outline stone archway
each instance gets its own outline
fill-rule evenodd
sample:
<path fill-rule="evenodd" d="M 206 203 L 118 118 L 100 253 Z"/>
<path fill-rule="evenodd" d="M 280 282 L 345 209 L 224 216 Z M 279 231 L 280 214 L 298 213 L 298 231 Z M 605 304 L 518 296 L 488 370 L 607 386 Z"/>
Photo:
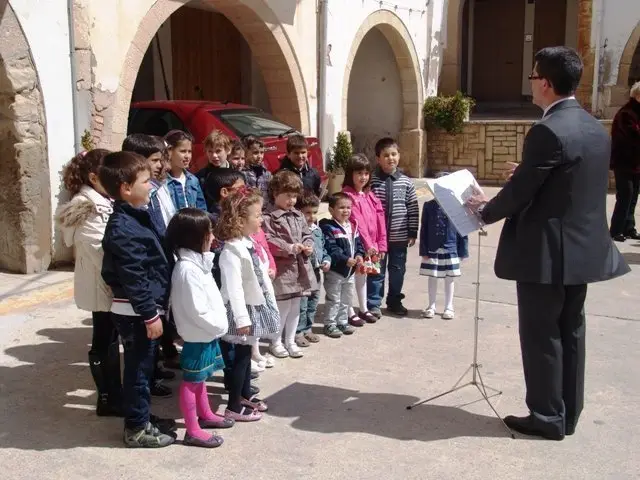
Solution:
<path fill-rule="evenodd" d="M 47 156 L 44 109 L 40 85 L 28 43 L 14 12 L 7 0 L 0 0 L 0 119 L 0 209 L 0 268 L 22 273 L 38 272 L 48 268 L 51 260 L 52 238 L 49 170 Z"/>
<path fill-rule="evenodd" d="M 264 0 L 248 0 L 242 3 L 235 0 L 200 0 L 200 4 L 207 3 L 228 18 L 246 39 L 262 72 L 273 115 L 285 122 L 299 129 L 305 134 L 310 134 L 310 123 L 308 98 L 298 60 L 282 26 L 273 12 Z M 126 134 L 129 106 L 137 74 L 144 55 L 153 37 L 160 27 L 174 11 L 188 3 L 181 4 L 172 0 L 157 0 L 141 21 L 126 57 L 112 108 L 100 112 L 98 107 L 92 122 L 94 131 L 101 132 L 100 144 L 113 147 L 119 145 Z"/>
<path fill-rule="evenodd" d="M 447 95 L 453 95 L 458 90 L 462 90 L 462 65 L 463 61 L 462 34 L 463 12 L 466 0 L 447 0 L 446 7 L 446 17 L 445 22 L 446 42 L 442 54 L 442 63 L 438 90 L 440 94 Z"/>
<path fill-rule="evenodd" d="M 378 10 L 367 17 L 358 30 L 352 43 L 345 70 L 343 85 L 342 112 L 342 125 L 346 127 L 348 123 L 348 102 L 350 79 L 356 56 L 367 34 L 376 29 L 383 35 L 391 48 L 399 72 L 402 104 L 402 117 L 398 140 L 403 159 L 401 162 L 407 174 L 417 177 L 422 176 L 423 170 L 424 135 L 421 126 L 422 122 L 421 115 L 423 100 L 423 88 L 422 79 L 419 68 L 419 59 L 409 31 L 400 18 L 389 10 Z"/>

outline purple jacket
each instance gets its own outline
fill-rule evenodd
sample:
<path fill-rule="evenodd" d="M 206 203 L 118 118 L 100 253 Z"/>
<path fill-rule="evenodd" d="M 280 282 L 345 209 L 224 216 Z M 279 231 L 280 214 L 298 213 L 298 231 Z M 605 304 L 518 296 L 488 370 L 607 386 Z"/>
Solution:
<path fill-rule="evenodd" d="M 380 253 L 387 253 L 387 234 L 384 210 L 380 201 L 373 192 L 359 193 L 349 186 L 343 187 L 343 193 L 347 194 L 352 200 L 352 205 L 351 220 L 355 221 L 359 228 L 359 233 L 366 252 L 371 248 L 375 248 Z"/>

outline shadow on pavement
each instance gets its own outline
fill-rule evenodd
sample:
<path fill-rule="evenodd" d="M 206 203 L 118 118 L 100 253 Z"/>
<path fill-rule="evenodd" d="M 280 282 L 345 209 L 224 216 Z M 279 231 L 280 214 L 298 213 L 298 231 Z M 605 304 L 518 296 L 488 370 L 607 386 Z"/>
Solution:
<path fill-rule="evenodd" d="M 314 384 L 295 383 L 265 399 L 270 405 L 269 414 L 278 417 L 298 417 L 291 424 L 293 428 L 307 431 L 325 433 L 358 432 L 401 440 L 433 441 L 461 437 L 508 437 L 499 420 L 495 417 L 479 415 L 457 408 L 431 404 L 422 405 L 410 411 L 406 410 L 406 406 L 421 399 L 412 396 L 386 393 L 371 393 Z"/>
<path fill-rule="evenodd" d="M 631 265 L 636 265 L 640 264 L 640 253 L 632 252 L 625 252 L 622 254 L 627 263 Z"/>
<path fill-rule="evenodd" d="M 36 334 L 50 339 L 49 343 L 16 346 L 5 349 L 5 354 L 27 364 L 13 367 L 0 366 L 0 448 L 12 448 L 30 450 L 68 449 L 79 447 L 122 447 L 123 420 L 119 418 L 95 416 L 96 392 L 87 363 L 91 337 L 91 328 L 74 328 L 51 328 L 40 330 Z M 176 397 L 180 374 L 176 379 L 167 384 L 174 389 L 174 397 L 167 399 L 153 399 L 152 412 L 160 416 L 174 418 L 179 417 Z M 92 324 L 90 318 L 82 324 Z M 212 403 L 220 402 L 216 397 Z"/>

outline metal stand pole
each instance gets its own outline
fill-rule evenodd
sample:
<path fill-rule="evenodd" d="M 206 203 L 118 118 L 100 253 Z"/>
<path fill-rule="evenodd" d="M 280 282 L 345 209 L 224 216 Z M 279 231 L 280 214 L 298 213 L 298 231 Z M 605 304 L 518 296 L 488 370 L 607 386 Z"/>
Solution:
<path fill-rule="evenodd" d="M 500 421 L 511 437 L 515 439 L 514 435 L 504 421 L 492 404 L 489 398 L 500 395 L 503 392 L 485 385 L 480 372 L 481 365 L 478 362 L 478 343 L 479 323 L 480 319 L 479 314 L 480 278 L 481 238 L 481 237 L 486 236 L 487 232 L 481 229 L 478 233 L 478 250 L 476 280 L 474 284 L 476 288 L 475 295 L 474 339 L 473 358 L 473 362 L 453 386 L 451 389 L 432 397 L 426 399 L 405 407 L 409 410 L 462 389 L 468 386 L 475 386 L 478 390 L 495 415 Z M 462 380 L 467 376 L 469 372 L 473 373 L 470 381 L 461 385 Z M 488 391 L 494 392 L 489 395 Z"/>

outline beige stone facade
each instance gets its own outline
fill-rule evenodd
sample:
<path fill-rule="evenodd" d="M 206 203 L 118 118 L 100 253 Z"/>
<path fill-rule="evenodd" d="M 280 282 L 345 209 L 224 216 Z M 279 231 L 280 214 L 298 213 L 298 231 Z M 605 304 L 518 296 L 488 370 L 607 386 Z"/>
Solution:
<path fill-rule="evenodd" d="M 12 7 L 5 1 L 0 1 L 0 214 L 0 268 L 27 273 L 40 271 L 47 268 L 51 260 L 51 212 L 44 110 L 40 86 L 27 41 Z"/>
<path fill-rule="evenodd" d="M 462 133 L 457 135 L 452 135 L 440 130 L 429 131 L 427 135 L 427 160 L 430 173 L 447 170 L 469 169 L 481 183 L 491 185 L 502 185 L 505 180 L 504 173 L 510 169 L 508 162 L 520 163 L 522 159 L 522 149 L 525 137 L 534 122 L 530 121 L 473 121 L 466 124 Z M 611 121 L 603 121 L 603 125 L 610 131 Z"/>

